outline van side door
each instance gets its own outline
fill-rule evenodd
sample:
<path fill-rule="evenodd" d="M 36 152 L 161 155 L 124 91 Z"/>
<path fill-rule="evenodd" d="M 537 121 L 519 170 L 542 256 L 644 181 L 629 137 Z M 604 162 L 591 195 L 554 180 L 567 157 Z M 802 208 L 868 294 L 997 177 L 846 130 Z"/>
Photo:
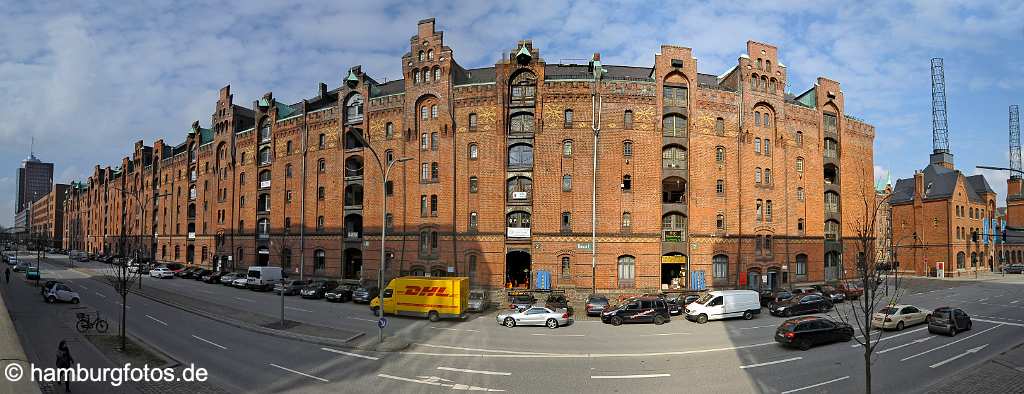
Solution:
<path fill-rule="evenodd" d="M 710 300 L 707 304 L 707 312 L 708 316 L 713 318 L 718 317 L 722 317 L 725 312 L 724 300 L 723 296 L 717 296 Z"/>

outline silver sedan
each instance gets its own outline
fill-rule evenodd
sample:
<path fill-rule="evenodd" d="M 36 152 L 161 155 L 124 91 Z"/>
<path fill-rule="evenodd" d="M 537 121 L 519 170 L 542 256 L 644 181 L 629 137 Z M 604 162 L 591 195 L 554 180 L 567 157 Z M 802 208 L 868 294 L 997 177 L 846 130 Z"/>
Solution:
<path fill-rule="evenodd" d="M 511 328 L 520 325 L 525 325 L 546 326 L 552 329 L 571 324 L 573 320 L 565 309 L 555 310 L 550 309 L 543 306 L 535 305 L 529 308 L 514 309 L 499 313 L 496 317 L 497 324 Z"/>

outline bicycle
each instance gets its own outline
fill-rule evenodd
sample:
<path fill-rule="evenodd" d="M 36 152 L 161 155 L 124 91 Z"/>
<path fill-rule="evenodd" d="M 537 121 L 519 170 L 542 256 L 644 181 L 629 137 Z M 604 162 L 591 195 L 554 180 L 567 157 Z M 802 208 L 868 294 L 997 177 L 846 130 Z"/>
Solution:
<path fill-rule="evenodd" d="M 108 328 L 108 323 L 99 317 L 99 312 L 96 313 L 96 319 L 90 320 L 89 314 L 79 312 L 77 315 L 78 320 L 76 324 L 76 328 L 80 333 L 84 333 L 91 329 L 95 328 L 96 331 L 100 333 L 105 333 Z"/>

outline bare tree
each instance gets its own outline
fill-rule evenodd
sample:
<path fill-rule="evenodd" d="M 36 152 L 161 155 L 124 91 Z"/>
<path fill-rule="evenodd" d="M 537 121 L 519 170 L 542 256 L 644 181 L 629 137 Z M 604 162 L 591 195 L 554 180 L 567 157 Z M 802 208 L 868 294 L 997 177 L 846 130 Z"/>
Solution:
<path fill-rule="evenodd" d="M 872 356 L 883 336 L 883 331 L 874 331 L 872 324 L 873 315 L 877 311 L 883 314 L 882 318 L 886 319 L 891 315 L 892 309 L 879 310 L 879 306 L 895 305 L 905 291 L 901 289 L 897 270 L 886 264 L 877 264 L 874 258 L 877 239 L 876 232 L 881 209 L 892 194 L 878 200 L 873 192 L 870 196 L 863 196 L 863 214 L 856 220 L 854 233 L 855 249 L 857 258 L 855 276 L 841 281 L 849 288 L 856 287 L 863 289 L 863 294 L 855 300 L 851 300 L 847 308 L 835 308 L 836 314 L 841 321 L 855 328 L 854 338 L 863 350 L 865 381 L 865 393 L 871 394 L 872 389 Z"/>
<path fill-rule="evenodd" d="M 106 270 L 105 278 L 114 288 L 120 296 L 122 309 L 119 335 L 121 339 L 121 351 L 126 350 L 126 317 L 128 289 L 137 281 L 141 281 L 141 270 L 129 271 L 128 257 L 119 257 L 109 264 Z M 120 248 L 123 250 L 127 241 L 126 237 L 122 236 L 119 240 L 121 244 Z"/>

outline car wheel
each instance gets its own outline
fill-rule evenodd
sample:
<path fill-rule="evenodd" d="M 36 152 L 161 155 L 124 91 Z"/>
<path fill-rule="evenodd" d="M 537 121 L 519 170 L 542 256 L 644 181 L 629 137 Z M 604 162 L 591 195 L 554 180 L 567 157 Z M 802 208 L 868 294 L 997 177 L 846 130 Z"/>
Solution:
<path fill-rule="evenodd" d="M 56 301 L 55 297 L 51 295 L 46 298 L 46 301 L 49 303 L 54 303 Z"/>
<path fill-rule="evenodd" d="M 440 320 L 440 318 L 438 312 L 434 311 L 430 311 L 428 314 L 428 320 L 432 322 L 436 322 Z"/>
<path fill-rule="evenodd" d="M 968 322 L 967 327 L 966 325 L 966 330 L 971 330 L 972 326 L 972 322 Z"/>
<path fill-rule="evenodd" d="M 798 347 L 801 351 L 805 351 L 810 349 L 811 347 L 811 342 L 807 340 L 802 340 L 798 342 Z"/>
<path fill-rule="evenodd" d="M 505 326 L 509 328 L 515 327 L 516 324 L 514 319 L 510 317 L 507 317 L 504 321 L 504 326 Z"/>
<path fill-rule="evenodd" d="M 903 330 L 905 326 L 903 321 L 901 321 L 897 323 L 896 328 L 895 326 L 896 331 L 901 331 Z"/>
<path fill-rule="evenodd" d="M 555 319 L 551 318 L 546 321 L 546 326 L 550 329 L 555 329 L 559 327 L 558 323 Z"/>
<path fill-rule="evenodd" d="M 844 336 L 843 339 L 844 342 L 849 342 L 853 340 L 853 334 L 851 333 L 849 334 Z"/>
<path fill-rule="evenodd" d="M 793 312 L 791 310 L 787 309 L 782 312 L 782 316 L 787 318 L 792 316 L 793 314 Z"/>
<path fill-rule="evenodd" d="M 618 316 L 614 316 L 610 319 L 610 323 L 614 326 L 618 326 L 622 324 L 623 322 L 622 318 Z"/>
<path fill-rule="evenodd" d="M 705 314 L 699 314 L 697 318 L 697 323 L 702 324 L 703 324 L 707 323 L 708 319 L 708 316 Z"/>
<path fill-rule="evenodd" d="M 78 304 L 80 302 L 79 298 L 72 298 L 71 303 L 74 304 Z"/>
<path fill-rule="evenodd" d="M 753 313 L 749 311 L 745 311 L 742 316 L 744 320 L 751 320 L 753 317 Z"/>
<path fill-rule="evenodd" d="M 661 325 L 665 323 L 665 320 L 663 316 L 659 315 L 657 316 L 655 316 L 653 323 L 656 325 Z"/>
<path fill-rule="evenodd" d="M 955 326 L 952 326 L 949 330 L 949 336 L 952 337 L 956 336 L 957 332 L 957 330 Z"/>

